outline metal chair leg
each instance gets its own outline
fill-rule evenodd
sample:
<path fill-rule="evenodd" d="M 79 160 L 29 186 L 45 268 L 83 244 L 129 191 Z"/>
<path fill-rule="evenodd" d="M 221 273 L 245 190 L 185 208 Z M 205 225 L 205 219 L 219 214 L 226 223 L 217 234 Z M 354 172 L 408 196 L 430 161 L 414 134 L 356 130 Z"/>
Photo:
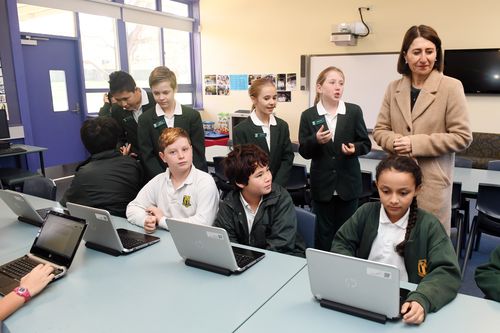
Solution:
<path fill-rule="evenodd" d="M 467 267 L 468 261 L 472 254 L 472 249 L 477 231 L 477 225 L 478 225 L 477 221 L 478 217 L 476 215 L 473 219 L 471 228 L 469 236 L 467 243 L 466 250 L 462 267 L 462 281 Z"/>

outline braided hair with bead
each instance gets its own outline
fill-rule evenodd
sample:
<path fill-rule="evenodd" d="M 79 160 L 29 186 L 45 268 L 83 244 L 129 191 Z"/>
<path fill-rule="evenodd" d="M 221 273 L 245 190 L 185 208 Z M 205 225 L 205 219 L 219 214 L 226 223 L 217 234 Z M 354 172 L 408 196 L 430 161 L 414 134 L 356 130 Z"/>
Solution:
<path fill-rule="evenodd" d="M 381 173 L 386 170 L 394 170 L 400 172 L 409 173 L 413 176 L 415 183 L 415 187 L 418 188 L 422 183 L 422 172 L 415 160 L 407 156 L 395 155 L 390 155 L 379 163 L 376 169 L 376 179 L 378 180 Z M 400 256 L 404 257 L 405 246 L 408 241 L 410 234 L 416 223 L 418 206 L 416 197 L 414 197 L 409 209 L 409 217 L 404 239 L 403 241 L 396 245 L 395 250 Z"/>

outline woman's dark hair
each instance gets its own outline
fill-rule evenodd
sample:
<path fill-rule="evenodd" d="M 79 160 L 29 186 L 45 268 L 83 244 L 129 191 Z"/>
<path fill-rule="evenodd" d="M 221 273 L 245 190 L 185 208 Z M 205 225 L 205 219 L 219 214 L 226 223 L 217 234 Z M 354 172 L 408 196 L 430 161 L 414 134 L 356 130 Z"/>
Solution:
<path fill-rule="evenodd" d="M 431 27 L 424 25 L 410 27 L 404 36 L 399 56 L 397 65 L 397 69 L 398 73 L 405 75 L 410 75 L 411 71 L 404 57 L 410 47 L 412 43 L 416 38 L 421 37 L 432 42 L 436 48 L 436 60 L 434 64 L 434 68 L 441 72 L 443 71 L 443 53 L 441 44 L 441 40 L 438 35 L 436 31 Z"/>
<path fill-rule="evenodd" d="M 418 188 L 422 183 L 422 173 L 420 168 L 416 162 L 411 157 L 396 155 L 390 155 L 379 163 L 376 169 L 376 180 L 378 181 L 380 174 L 386 170 L 395 170 L 399 172 L 409 173 L 413 176 L 415 183 L 415 187 Z M 404 240 L 396 245 L 395 251 L 401 256 L 404 257 L 405 246 L 409 238 L 410 234 L 416 223 L 418 206 L 416 197 L 414 197 L 409 209 L 410 209 L 408 223 L 406 229 Z"/>
<path fill-rule="evenodd" d="M 269 165 L 269 159 L 267 154 L 261 148 L 254 144 L 235 145 L 233 149 L 223 161 L 225 175 L 231 184 L 236 187 L 236 183 L 240 184 L 247 185 L 250 177 L 255 171 L 258 166 L 264 167 Z"/>

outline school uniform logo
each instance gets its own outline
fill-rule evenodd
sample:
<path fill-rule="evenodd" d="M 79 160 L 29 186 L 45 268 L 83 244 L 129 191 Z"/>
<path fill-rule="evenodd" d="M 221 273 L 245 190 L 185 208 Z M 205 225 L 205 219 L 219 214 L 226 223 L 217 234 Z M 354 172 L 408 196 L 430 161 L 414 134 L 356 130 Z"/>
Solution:
<path fill-rule="evenodd" d="M 312 123 L 313 126 L 317 126 L 325 123 L 325 119 L 324 118 L 320 118 L 320 119 L 313 120 Z"/>
<path fill-rule="evenodd" d="M 427 261 L 426 259 L 422 259 L 418 261 L 418 275 L 423 278 L 424 277 L 427 275 Z"/>
<path fill-rule="evenodd" d="M 190 195 L 184 195 L 183 198 L 182 205 L 187 208 L 189 208 L 191 205 L 190 201 L 191 197 Z"/>
<path fill-rule="evenodd" d="M 136 120 L 132 117 L 134 116 L 128 116 L 124 118 L 123 121 L 125 123 L 133 121 L 134 121 Z"/>
<path fill-rule="evenodd" d="M 153 124 L 153 126 L 155 129 L 159 128 L 163 126 L 166 126 L 166 122 L 164 118 L 161 119 Z"/>

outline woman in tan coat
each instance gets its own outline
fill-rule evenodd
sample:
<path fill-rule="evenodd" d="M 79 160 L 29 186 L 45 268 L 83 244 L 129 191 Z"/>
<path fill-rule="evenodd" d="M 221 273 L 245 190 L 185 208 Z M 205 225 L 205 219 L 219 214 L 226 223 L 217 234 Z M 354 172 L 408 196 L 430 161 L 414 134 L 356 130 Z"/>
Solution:
<path fill-rule="evenodd" d="M 387 152 L 414 157 L 420 165 L 423 175 L 423 186 L 418 196 L 419 206 L 437 216 L 449 234 L 451 213 L 451 198 L 453 178 L 454 154 L 468 147 L 472 140 L 466 101 L 461 81 L 442 75 L 443 55 L 440 39 L 434 29 L 424 25 L 411 27 L 406 33 L 402 45 L 397 66 L 398 72 L 404 75 L 401 79 L 394 81 L 388 86 L 373 134 L 375 141 Z"/>

